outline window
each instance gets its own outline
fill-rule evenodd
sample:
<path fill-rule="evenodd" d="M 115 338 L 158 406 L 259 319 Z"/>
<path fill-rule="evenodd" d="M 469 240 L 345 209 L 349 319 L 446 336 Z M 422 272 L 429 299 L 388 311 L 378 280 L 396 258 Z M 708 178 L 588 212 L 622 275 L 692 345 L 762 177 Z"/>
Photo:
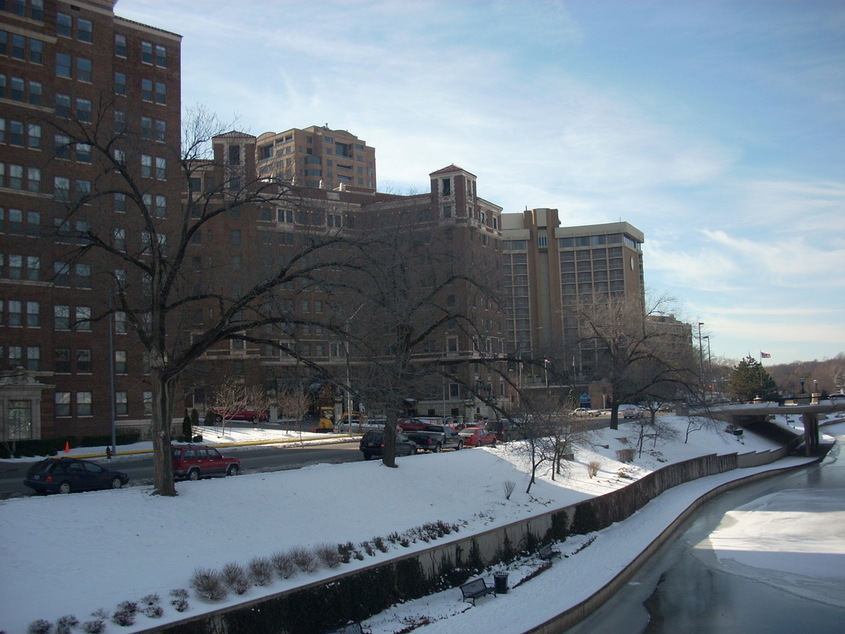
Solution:
<path fill-rule="evenodd" d="M 54 305 L 54 329 L 59 330 L 70 330 L 70 306 L 64 305 Z"/>
<path fill-rule="evenodd" d="M 30 167 L 27 170 L 27 190 L 36 193 L 40 192 L 41 188 L 41 172 L 40 168 Z"/>
<path fill-rule="evenodd" d="M 55 408 L 54 412 L 56 416 L 71 416 L 71 392 L 60 392 L 56 391 L 54 395 L 55 399 Z"/>
<path fill-rule="evenodd" d="M 41 125 L 29 123 L 27 125 L 28 147 L 31 149 L 41 149 L 41 142 L 42 130 Z"/>
<path fill-rule="evenodd" d="M 41 106 L 43 99 L 43 93 L 42 84 L 38 82 L 34 81 L 29 81 L 29 104 L 34 105 Z"/>
<path fill-rule="evenodd" d="M 65 177 L 58 177 L 54 177 L 54 197 L 56 201 L 66 202 L 70 201 L 70 179 Z"/>
<path fill-rule="evenodd" d="M 71 57 L 69 54 L 61 53 L 56 53 L 56 74 L 58 77 L 71 78 L 72 74 Z"/>
<path fill-rule="evenodd" d="M 8 279 L 17 280 L 22 279 L 23 256 L 14 254 L 8 256 L 8 260 L 7 275 Z M 14 209 L 9 211 L 15 211 Z"/>
<path fill-rule="evenodd" d="M 56 29 L 57 35 L 68 37 L 72 37 L 72 19 L 70 15 L 62 13 L 57 13 L 56 22 Z"/>
<path fill-rule="evenodd" d="M 78 263 L 77 262 L 75 271 L 76 283 L 76 288 L 84 288 L 88 289 L 92 288 L 91 277 L 91 265 Z"/>
<path fill-rule="evenodd" d="M 230 241 L 231 245 L 236 246 L 241 244 L 241 231 L 238 229 L 232 229 L 230 236 Z"/>
<path fill-rule="evenodd" d="M 152 416 L 152 392 L 146 390 L 143 394 L 143 413 L 146 418 Z"/>
<path fill-rule="evenodd" d="M 54 262 L 53 282 L 55 286 L 59 286 L 70 287 L 70 268 L 67 263 L 59 262 Z"/>
<path fill-rule="evenodd" d="M 155 120 L 155 140 L 159 142 L 166 142 L 166 122 L 162 120 Z"/>
<path fill-rule="evenodd" d="M 92 354 L 90 349 L 78 349 L 76 352 L 76 369 L 77 373 L 83 373 L 88 374 L 92 373 Z"/>
<path fill-rule="evenodd" d="M 71 115 L 71 99 L 69 95 L 61 94 L 55 94 L 55 114 L 59 117 L 69 118 Z"/>
<path fill-rule="evenodd" d="M 141 173 L 142 177 L 148 178 L 152 178 L 152 157 L 148 155 L 142 155 L 141 160 L 141 164 L 142 168 Z"/>
<path fill-rule="evenodd" d="M 141 117 L 141 135 L 143 139 L 151 139 L 152 137 L 153 120 L 149 117 Z"/>
<path fill-rule="evenodd" d="M 14 100 L 23 102 L 25 94 L 25 83 L 23 78 L 12 77 L 10 84 L 10 98 Z"/>
<path fill-rule="evenodd" d="M 146 64 L 152 64 L 153 58 L 153 48 L 151 42 L 141 41 L 141 61 Z"/>
<path fill-rule="evenodd" d="M 22 326 L 22 302 L 17 300 L 7 300 L 7 322 L 9 326 Z"/>
<path fill-rule="evenodd" d="M 127 317 L 126 313 L 121 311 L 114 312 L 114 332 L 117 334 L 127 334 Z"/>
<path fill-rule="evenodd" d="M 153 84 L 152 80 L 146 79 L 141 79 L 141 100 L 148 102 L 152 102 L 153 98 L 152 96 Z"/>
<path fill-rule="evenodd" d="M 9 122 L 9 142 L 11 145 L 23 147 L 24 143 L 24 127 L 23 122 L 11 120 Z"/>
<path fill-rule="evenodd" d="M 115 392 L 115 411 L 116 415 L 124 416 L 128 415 L 128 396 L 127 392 L 122 392 L 118 391 L 120 392 Z"/>
<path fill-rule="evenodd" d="M 114 110 L 114 132 L 118 134 L 123 133 L 126 128 L 126 120 L 125 111 L 119 110 Z"/>
<path fill-rule="evenodd" d="M 126 74 L 119 72 L 115 72 L 114 77 L 114 93 L 117 95 L 126 96 L 127 92 L 127 83 Z"/>
<path fill-rule="evenodd" d="M 121 251 L 125 251 L 126 245 L 125 229 L 119 228 L 115 228 L 113 232 L 113 245 L 115 249 Z"/>
<path fill-rule="evenodd" d="M 40 371 L 40 348 L 36 346 L 28 346 L 27 351 L 26 368 L 30 371 Z"/>
<path fill-rule="evenodd" d="M 116 373 L 121 374 L 127 374 L 127 355 L 126 351 L 118 350 L 114 350 L 114 365 Z"/>
<path fill-rule="evenodd" d="M 155 61 L 156 65 L 163 68 L 167 66 L 166 47 L 162 45 L 155 45 Z"/>
<path fill-rule="evenodd" d="M 81 19 L 77 19 L 77 38 L 79 41 L 91 43 L 93 40 L 93 29 L 92 24 L 89 20 Z"/>
<path fill-rule="evenodd" d="M 26 43 L 26 39 L 23 35 L 13 34 L 12 39 L 11 56 L 16 59 L 25 60 Z"/>
<path fill-rule="evenodd" d="M 156 217 L 161 218 L 167 218 L 167 205 L 166 196 L 160 195 L 155 195 L 155 213 Z"/>
<path fill-rule="evenodd" d="M 71 352 L 70 349 L 66 348 L 54 348 L 54 373 L 71 373 L 71 368 L 70 356 Z"/>
<path fill-rule="evenodd" d="M 28 301 L 26 304 L 26 325 L 29 327 L 40 327 L 40 302 Z"/>
<path fill-rule="evenodd" d="M 77 143 L 75 147 L 76 153 L 76 160 L 81 163 L 91 163 L 91 145 L 82 143 Z"/>
<path fill-rule="evenodd" d="M 166 105 L 166 85 L 162 82 L 155 82 L 155 103 L 161 105 Z"/>
<path fill-rule="evenodd" d="M 40 278 L 40 256 L 27 256 L 26 260 L 25 279 L 31 281 L 38 281 Z"/>
<path fill-rule="evenodd" d="M 445 196 L 451 196 L 451 178 L 446 178 L 442 180 L 442 194 Z"/>
<path fill-rule="evenodd" d="M 115 33 L 114 48 L 115 46 L 115 56 L 126 58 L 127 56 L 127 47 L 126 36 L 122 34 Z"/>
<path fill-rule="evenodd" d="M 122 193 L 115 193 L 114 198 L 114 212 L 125 212 L 126 208 L 126 195 Z"/>
<path fill-rule="evenodd" d="M 92 120 L 92 106 L 91 101 L 87 99 L 77 98 L 76 103 L 77 113 L 76 113 L 78 121 L 90 123 Z"/>
<path fill-rule="evenodd" d="M 93 71 L 93 65 L 91 60 L 83 57 L 78 57 L 76 61 L 77 76 L 77 80 L 88 83 L 92 83 Z"/>
<path fill-rule="evenodd" d="M 10 368 L 15 368 L 23 366 L 23 346 L 9 346 L 8 351 L 8 364 Z"/>
<path fill-rule="evenodd" d="M 92 416 L 92 392 L 78 392 L 76 396 L 77 412 L 77 416 Z"/>
<path fill-rule="evenodd" d="M 34 20 L 43 21 L 43 0 L 30 0 L 30 17 Z"/>
<path fill-rule="evenodd" d="M 91 331 L 91 308 L 84 306 L 77 306 L 75 312 L 75 322 L 77 331 Z"/>
<path fill-rule="evenodd" d="M 240 146 L 234 145 L 229 146 L 228 155 L 229 153 L 229 165 L 240 165 Z"/>
<path fill-rule="evenodd" d="M 158 180 L 166 180 L 167 170 L 166 159 L 161 157 L 156 157 L 155 161 L 156 165 L 156 172 L 155 178 Z"/>

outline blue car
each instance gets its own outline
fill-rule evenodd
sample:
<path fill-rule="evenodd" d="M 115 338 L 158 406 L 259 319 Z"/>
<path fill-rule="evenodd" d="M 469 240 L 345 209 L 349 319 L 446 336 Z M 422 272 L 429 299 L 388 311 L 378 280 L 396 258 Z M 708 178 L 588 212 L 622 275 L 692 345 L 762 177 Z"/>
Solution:
<path fill-rule="evenodd" d="M 68 493 L 76 491 L 83 491 L 103 489 L 119 489 L 129 481 L 129 477 L 126 473 L 109 470 L 94 462 L 75 458 L 44 459 L 32 465 L 28 471 L 23 483 L 40 494 L 53 493 Z"/>

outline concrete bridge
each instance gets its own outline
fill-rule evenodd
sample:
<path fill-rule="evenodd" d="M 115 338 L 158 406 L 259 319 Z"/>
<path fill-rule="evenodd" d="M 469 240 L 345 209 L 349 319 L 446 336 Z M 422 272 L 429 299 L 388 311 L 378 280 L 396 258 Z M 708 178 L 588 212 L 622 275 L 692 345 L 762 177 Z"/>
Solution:
<path fill-rule="evenodd" d="M 819 443 L 819 415 L 840 412 L 845 413 L 845 399 L 835 399 L 789 405 L 779 405 L 775 403 L 733 404 L 720 405 L 712 408 L 691 410 L 691 414 L 707 415 L 734 425 L 762 435 L 788 446 L 792 449 L 799 447 L 803 440 L 805 456 L 818 456 L 821 449 Z M 804 430 L 803 437 L 769 421 L 770 415 L 800 415 Z"/>

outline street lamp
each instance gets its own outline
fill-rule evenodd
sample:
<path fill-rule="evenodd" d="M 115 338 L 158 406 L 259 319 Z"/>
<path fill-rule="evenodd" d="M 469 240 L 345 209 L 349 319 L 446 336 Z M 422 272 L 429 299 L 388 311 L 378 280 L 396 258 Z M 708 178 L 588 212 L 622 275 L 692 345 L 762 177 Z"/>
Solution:
<path fill-rule="evenodd" d="M 801 387 L 800 394 L 805 394 L 805 389 L 804 387 L 806 378 L 802 376 L 799 379 Z"/>
<path fill-rule="evenodd" d="M 702 338 L 707 341 L 708 347 L 708 367 L 707 365 L 708 376 L 707 378 L 710 386 L 710 390 L 712 393 L 712 361 L 710 343 L 710 335 L 706 335 Z"/>
<path fill-rule="evenodd" d="M 703 360 L 702 337 L 701 328 L 704 322 L 698 322 L 698 331 L 699 347 L 700 363 L 702 377 L 704 372 Z"/>

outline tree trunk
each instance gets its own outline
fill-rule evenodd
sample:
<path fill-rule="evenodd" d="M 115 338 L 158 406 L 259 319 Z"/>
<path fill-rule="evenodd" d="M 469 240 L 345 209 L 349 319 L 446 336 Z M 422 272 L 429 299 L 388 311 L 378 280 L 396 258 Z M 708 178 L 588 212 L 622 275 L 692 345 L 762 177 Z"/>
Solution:
<path fill-rule="evenodd" d="M 385 466 L 396 468 L 396 454 L 395 450 L 396 444 L 396 427 L 397 417 L 391 413 L 388 413 L 384 428 L 383 436 L 384 440 L 383 455 L 382 461 Z"/>
<path fill-rule="evenodd" d="M 154 487 L 153 494 L 165 496 L 177 496 L 175 487 L 171 459 L 171 425 L 174 389 L 174 383 L 163 376 L 161 370 L 157 368 L 151 368 L 152 396 L 152 422 L 151 426 L 154 460 Z"/>
<path fill-rule="evenodd" d="M 618 430 L 618 422 L 619 414 L 618 412 L 620 403 L 612 402 L 611 410 L 610 429 L 613 430 Z"/>

